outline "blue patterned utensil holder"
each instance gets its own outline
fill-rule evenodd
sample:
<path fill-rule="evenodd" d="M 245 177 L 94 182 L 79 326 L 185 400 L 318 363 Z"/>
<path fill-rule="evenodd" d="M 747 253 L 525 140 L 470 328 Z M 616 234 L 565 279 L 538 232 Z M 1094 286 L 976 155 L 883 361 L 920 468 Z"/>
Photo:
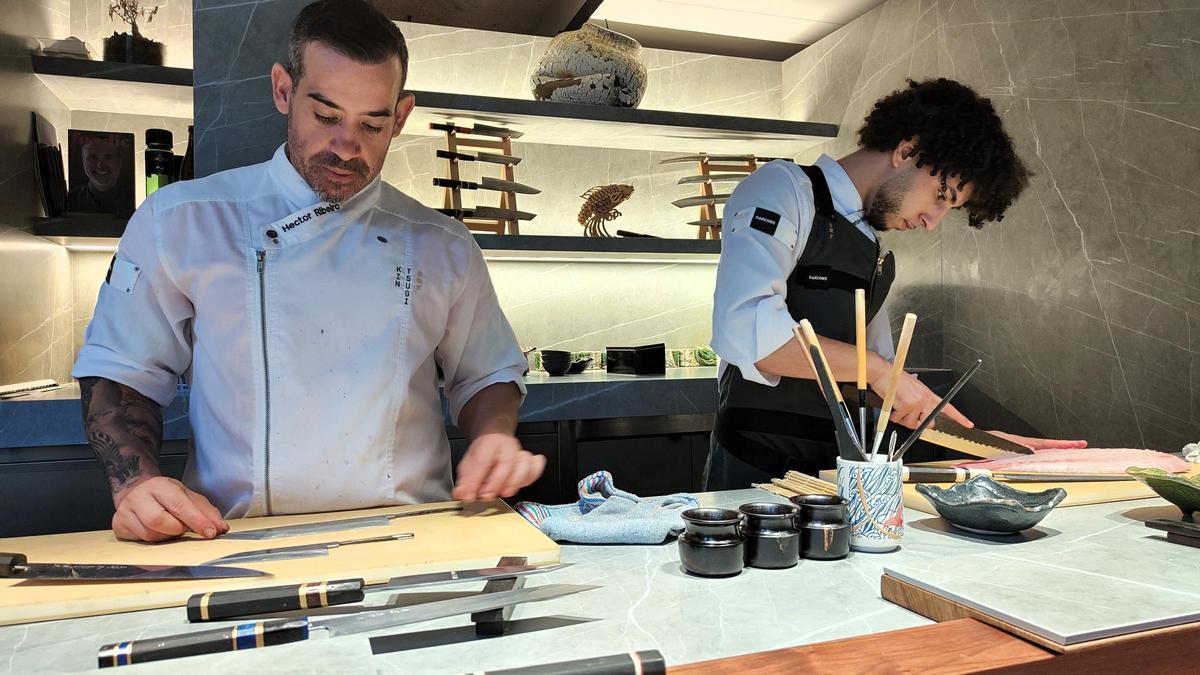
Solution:
<path fill-rule="evenodd" d="M 847 501 L 847 518 L 852 527 L 851 548 L 856 551 L 873 552 L 887 552 L 897 549 L 903 533 L 902 461 L 887 462 L 885 456 L 879 456 L 877 462 L 866 462 L 837 459 L 837 493 Z"/>

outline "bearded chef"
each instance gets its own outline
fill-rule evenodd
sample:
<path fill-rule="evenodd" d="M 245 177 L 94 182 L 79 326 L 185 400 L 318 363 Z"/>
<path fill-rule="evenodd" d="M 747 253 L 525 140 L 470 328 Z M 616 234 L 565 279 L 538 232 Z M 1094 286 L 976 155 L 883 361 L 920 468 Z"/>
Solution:
<path fill-rule="evenodd" d="M 877 101 L 859 132 L 860 148 L 839 160 L 822 155 L 812 167 L 774 160 L 739 183 L 724 207 L 722 248 L 714 298 L 712 346 L 721 359 L 718 382 L 720 402 L 705 472 L 706 490 L 742 488 L 797 470 L 811 474 L 835 466 L 834 426 L 814 375 L 791 330 L 802 318 L 811 321 L 837 381 L 856 380 L 854 290 L 868 290 L 867 365 L 869 387 L 882 396 L 887 385 L 894 351 L 884 302 L 895 275 L 893 256 L 881 249 L 879 232 L 935 229 L 949 209 L 964 209 L 973 228 L 1001 218 L 1026 185 L 1028 175 L 990 101 L 958 82 L 939 79 L 915 83 Z M 912 374 L 901 374 L 890 421 L 914 429 L 941 400 Z M 1037 439 L 1001 434 L 1036 449 L 1085 447 L 1086 442 Z M 963 425 L 974 425 L 949 404 L 942 413 Z"/>
<path fill-rule="evenodd" d="M 481 251 L 464 225 L 423 206 L 379 179 L 391 139 L 399 135 L 415 101 L 404 89 L 408 58 L 404 38 L 394 24 L 363 0 L 321 0 L 305 7 L 292 26 L 287 64 L 274 64 L 270 81 L 275 105 L 288 119 L 288 138 L 269 161 L 169 186 L 153 194 L 133 216 L 121 241 L 72 375 L 80 380 L 87 437 L 109 480 L 116 508 L 112 529 L 122 539 L 158 541 L 190 531 L 209 538 L 228 530 L 224 518 L 335 510 L 456 499 L 473 500 L 509 496 L 541 476 L 545 459 L 524 450 L 514 435 L 526 362 L 498 302 Z M 191 372 L 190 419 L 194 444 L 182 483 L 159 475 L 163 407 L 171 401 L 180 375 Z M 454 485 L 436 374 L 440 363 L 451 416 L 471 440 Z"/>

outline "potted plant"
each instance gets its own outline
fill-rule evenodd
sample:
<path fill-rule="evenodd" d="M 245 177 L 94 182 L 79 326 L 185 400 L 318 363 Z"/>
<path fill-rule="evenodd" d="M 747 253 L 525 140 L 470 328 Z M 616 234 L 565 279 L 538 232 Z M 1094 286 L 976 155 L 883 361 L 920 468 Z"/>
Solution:
<path fill-rule="evenodd" d="M 146 8 L 141 0 L 111 0 L 108 12 L 111 21 L 119 19 L 132 28 L 130 33 L 116 33 L 104 39 L 104 60 L 152 65 L 163 65 L 165 44 L 144 37 L 139 31 L 138 20 L 143 19 L 145 23 L 149 23 L 161 7 Z"/>

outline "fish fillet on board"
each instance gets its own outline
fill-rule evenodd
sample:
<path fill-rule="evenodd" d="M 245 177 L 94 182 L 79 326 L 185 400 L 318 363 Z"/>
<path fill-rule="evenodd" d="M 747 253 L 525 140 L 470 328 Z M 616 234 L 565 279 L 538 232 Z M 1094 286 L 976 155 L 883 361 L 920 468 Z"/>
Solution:
<path fill-rule="evenodd" d="M 1179 473 L 1188 471 L 1191 465 L 1180 457 L 1152 450 L 1116 448 L 1087 448 L 1083 449 L 1063 449 L 1039 451 L 1034 454 L 987 460 L 962 462 L 959 466 L 987 469 L 997 471 L 1036 473 L 1083 474 L 1123 474 L 1128 467 L 1160 468 L 1166 471 Z"/>

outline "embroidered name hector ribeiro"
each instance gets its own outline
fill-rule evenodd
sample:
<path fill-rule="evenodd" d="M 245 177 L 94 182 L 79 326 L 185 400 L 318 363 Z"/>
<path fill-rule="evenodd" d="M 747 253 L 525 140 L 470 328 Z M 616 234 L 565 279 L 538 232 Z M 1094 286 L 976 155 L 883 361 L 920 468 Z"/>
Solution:
<path fill-rule="evenodd" d="M 304 214 L 289 222 L 282 225 L 281 229 L 286 232 L 310 220 L 314 217 L 320 217 L 324 215 L 338 211 L 340 208 L 340 203 L 330 203 L 332 204 L 317 206 L 311 211 Z"/>

